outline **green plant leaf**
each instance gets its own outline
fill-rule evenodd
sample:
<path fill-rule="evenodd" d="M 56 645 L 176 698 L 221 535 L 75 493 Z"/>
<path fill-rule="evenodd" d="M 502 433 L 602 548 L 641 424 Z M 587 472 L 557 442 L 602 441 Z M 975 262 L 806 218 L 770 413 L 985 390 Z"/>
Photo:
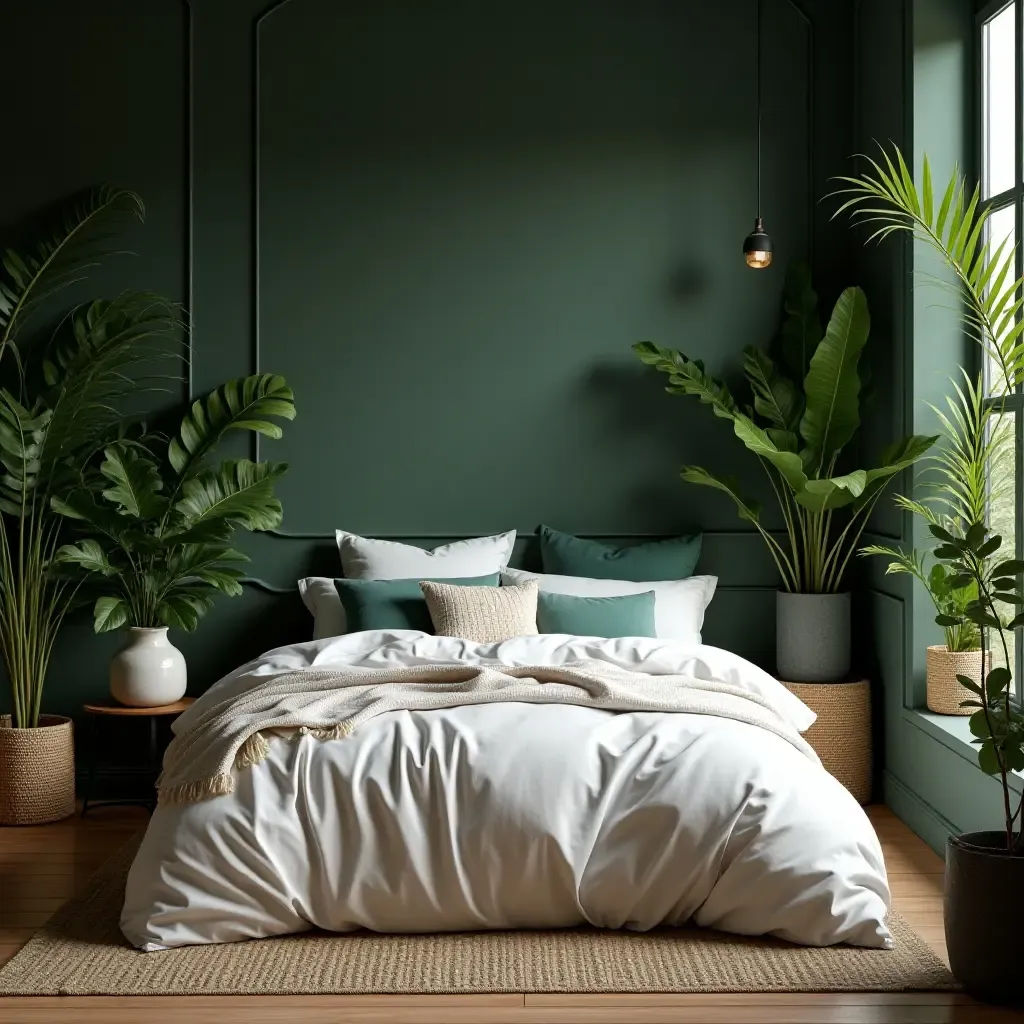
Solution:
<path fill-rule="evenodd" d="M 997 666 L 990 671 L 987 677 L 985 688 L 986 694 L 989 700 L 993 699 L 1009 686 L 1011 679 L 1011 674 L 1008 669 L 1002 666 Z"/>
<path fill-rule="evenodd" d="M 919 461 L 938 440 L 938 436 L 910 435 L 884 449 L 878 468 L 866 470 L 866 494 L 872 493 L 871 485 L 888 479 Z"/>
<path fill-rule="evenodd" d="M 866 299 L 861 288 L 852 287 L 844 290 L 837 302 L 824 335 L 811 358 L 808 372 L 804 382 L 806 405 L 800 424 L 800 433 L 809 446 L 818 453 L 822 463 L 834 456 L 850 441 L 860 423 L 859 410 L 860 379 L 857 370 L 859 359 L 870 330 L 870 320 Z"/>
<path fill-rule="evenodd" d="M 734 433 L 751 452 L 772 464 L 779 472 L 795 493 L 801 492 L 806 485 L 807 479 L 800 456 L 792 452 L 781 451 L 772 441 L 768 434 L 743 414 L 737 413 L 732 417 Z"/>
<path fill-rule="evenodd" d="M 120 571 L 109 562 L 107 554 L 96 540 L 91 538 L 87 538 L 72 544 L 66 544 L 60 547 L 55 555 L 55 562 L 62 564 L 73 564 L 88 572 L 97 573 L 103 576 L 114 576 Z"/>
<path fill-rule="evenodd" d="M 158 495 L 164 486 L 155 462 L 143 456 L 137 448 L 117 445 L 106 448 L 100 471 L 113 485 L 102 491 L 103 497 L 120 507 L 125 513 L 134 517 L 146 519 L 159 516 L 167 503 Z"/>
<path fill-rule="evenodd" d="M 295 413 L 293 395 L 284 378 L 274 374 L 262 374 L 229 381 L 201 400 L 197 400 L 183 419 L 176 437 L 172 438 L 168 451 L 168 460 L 177 474 L 183 478 L 196 474 L 202 462 L 227 431 L 237 429 L 254 431 L 270 438 L 280 438 L 282 429 L 270 418 L 294 419 Z"/>
<path fill-rule="evenodd" d="M 49 222 L 28 247 L 6 250 L 0 263 L 0 348 L 14 341 L 21 328 L 44 301 L 81 278 L 109 252 L 105 245 L 110 227 L 123 218 L 144 219 L 144 210 L 140 198 L 129 190 L 105 184 L 80 192 L 62 203 L 46 218 Z"/>
<path fill-rule="evenodd" d="M 1015 576 L 1024 573 L 1024 561 L 1020 560 L 1012 559 L 1001 563 L 992 570 L 993 576 Z"/>
<path fill-rule="evenodd" d="M 124 625 L 128 620 L 128 612 L 126 602 L 119 596 L 101 596 L 96 601 L 94 609 L 94 632 L 101 633 L 116 629 Z"/>
<path fill-rule="evenodd" d="M 793 381 L 781 374 L 770 357 L 755 346 L 749 346 L 744 349 L 743 367 L 753 392 L 755 412 L 778 430 L 791 434 L 796 430 L 802 408 L 801 398 Z M 786 447 L 796 451 L 796 436 Z"/>
<path fill-rule="evenodd" d="M 280 524 L 282 516 L 281 504 L 273 495 L 273 482 L 286 471 L 288 465 L 281 463 L 254 463 L 248 460 L 230 460 L 223 463 L 215 470 L 205 471 L 184 482 L 182 499 L 176 504 L 176 509 L 189 520 L 190 529 L 207 520 L 222 519 L 255 531 L 273 529 Z"/>
<path fill-rule="evenodd" d="M 1000 766 L 994 744 L 989 741 L 985 741 L 979 749 L 978 754 L 978 761 L 980 769 L 986 774 L 991 775 L 996 775 L 1000 773 Z"/>
<path fill-rule="evenodd" d="M 969 690 L 980 696 L 983 696 L 981 686 L 970 677 L 962 674 L 957 674 L 956 677 L 961 684 Z"/>
<path fill-rule="evenodd" d="M 867 473 L 861 469 L 851 473 L 831 478 L 808 480 L 801 491 L 795 494 L 795 500 L 802 506 L 816 513 L 838 508 L 851 504 L 863 493 L 867 483 Z"/>
<path fill-rule="evenodd" d="M 960 625 L 962 621 L 962 618 L 946 614 L 940 614 L 936 616 L 934 621 L 939 625 L 943 627 L 952 627 Z"/>
<path fill-rule="evenodd" d="M 728 495 L 735 503 L 740 518 L 755 523 L 759 523 L 760 507 L 758 503 L 740 494 L 738 482 L 732 478 L 721 478 L 700 467 L 694 466 L 685 466 L 681 472 L 681 478 L 686 482 L 709 487 L 719 490 Z"/>

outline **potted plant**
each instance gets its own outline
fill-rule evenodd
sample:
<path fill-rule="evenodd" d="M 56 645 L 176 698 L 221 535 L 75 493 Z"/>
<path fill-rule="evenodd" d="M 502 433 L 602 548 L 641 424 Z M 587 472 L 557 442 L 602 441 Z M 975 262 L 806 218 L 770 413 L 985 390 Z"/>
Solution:
<path fill-rule="evenodd" d="M 106 239 L 122 220 L 144 220 L 140 197 L 125 189 L 101 185 L 64 202 L 29 244 L 4 252 L 0 273 L 0 641 L 4 665 L 11 690 L 11 714 L 0 718 L 0 824 L 32 824 L 63 818 L 74 811 L 74 763 L 71 719 L 42 714 L 42 697 L 55 636 L 75 598 L 76 584 L 51 573 L 53 557 L 61 539 L 63 521 L 50 502 L 66 493 L 77 468 L 119 432 L 118 400 L 146 384 L 138 369 L 139 361 L 167 354 L 169 342 L 180 337 L 182 326 L 177 306 L 160 296 L 134 290 L 74 307 L 51 329 L 52 300 L 63 288 L 84 278 L 91 267 L 108 254 Z"/>
<path fill-rule="evenodd" d="M 218 592 L 233 596 L 241 594 L 241 566 L 248 558 L 230 545 L 236 529 L 265 530 L 279 526 L 283 512 L 272 487 L 286 469 L 286 464 L 242 459 L 210 465 L 210 457 L 228 430 L 248 430 L 276 439 L 282 433 L 274 418 L 293 419 L 295 412 L 292 391 L 281 376 L 264 374 L 230 381 L 193 404 L 170 440 L 154 434 L 105 446 L 97 469 L 87 463 L 80 474 L 79 485 L 53 504 L 56 511 L 77 521 L 88 536 L 59 548 L 54 561 L 95 596 L 94 627 L 97 633 L 127 627 L 126 643 L 114 657 L 110 669 L 111 692 L 118 701 L 131 706 L 158 706 L 179 700 L 187 689 L 184 657 L 167 639 L 168 626 L 193 631 Z"/>
<path fill-rule="evenodd" d="M 897 494 L 896 501 L 903 509 L 924 520 L 927 527 L 939 526 L 949 533 L 961 535 L 974 523 L 985 521 L 987 502 L 1002 496 L 1008 490 L 1006 477 L 994 480 L 991 469 L 1004 454 L 1006 435 L 992 424 L 994 407 L 986 401 L 982 376 L 973 379 L 963 370 L 963 386 L 953 381 L 954 396 L 946 395 L 946 411 L 931 406 L 943 428 L 938 452 L 925 460 L 931 472 L 918 481 L 921 501 Z M 861 549 L 860 555 L 890 557 L 887 573 L 908 573 L 922 582 L 943 624 L 944 643 L 926 647 L 926 704 L 931 712 L 952 715 L 969 715 L 973 712 L 961 704 L 969 695 L 957 679 L 962 674 L 980 683 L 990 664 L 988 652 L 983 659 L 978 626 L 964 616 L 965 608 L 978 597 L 975 588 L 951 585 L 952 574 L 946 565 L 934 559 L 931 550 L 905 550 L 882 545 L 870 545 Z"/>
<path fill-rule="evenodd" d="M 986 526 L 983 515 L 957 529 L 929 522 L 930 533 L 940 542 L 933 555 L 947 569 L 950 588 L 969 592 L 962 610 L 945 610 L 935 618 L 942 628 L 973 625 L 979 630 L 981 649 L 989 650 L 989 636 L 996 635 L 1004 662 L 985 673 L 984 684 L 964 673 L 957 680 L 972 694 L 962 704 L 972 712 L 969 724 L 982 773 L 999 778 L 1004 822 L 998 830 L 966 833 L 948 838 L 944 913 L 947 947 L 952 971 L 969 993 L 990 1001 L 1024 1002 L 1024 976 L 1019 968 L 1016 940 L 1024 911 L 1024 809 L 1009 784 L 1012 773 L 1024 770 L 1024 717 L 1013 693 L 1012 664 L 1005 632 L 1024 626 L 1024 591 L 1021 586 L 1024 560 L 998 557 L 1002 540 Z M 894 147 L 891 155 L 883 148 L 881 160 L 868 159 L 869 171 L 860 177 L 845 177 L 844 202 L 836 213 L 848 210 L 876 225 L 872 238 L 884 238 L 899 231 L 929 245 L 956 279 L 957 310 L 967 335 L 977 342 L 994 368 L 993 416 L 1002 413 L 1005 401 L 1024 380 L 1024 323 L 1018 317 L 1024 280 L 1014 277 L 1015 245 L 1008 239 L 986 238 L 990 210 L 980 203 L 980 187 L 971 189 L 955 167 L 941 196 L 934 192 L 928 159 L 923 162 L 921 189 L 917 187 L 900 151 Z"/>
<path fill-rule="evenodd" d="M 685 481 L 722 490 L 733 500 L 741 518 L 755 525 L 777 565 L 784 586 L 777 599 L 777 657 L 779 677 L 792 682 L 826 682 L 842 680 L 850 670 L 850 598 L 844 587 L 845 572 L 871 511 L 891 478 L 923 456 L 936 438 L 912 435 L 887 448 L 877 468 L 838 472 L 841 453 L 859 428 L 860 375 L 859 362 L 870 329 L 865 293 L 854 286 L 843 291 L 823 332 L 817 312 L 817 300 L 807 268 L 797 263 L 787 273 L 779 361 L 752 345 L 744 350 L 743 370 L 751 391 L 751 404 L 739 404 L 723 383 L 706 373 L 702 362 L 645 341 L 632 346 L 641 359 L 669 376 L 668 393 L 689 395 L 710 406 L 713 414 L 729 421 L 738 440 L 759 459 L 770 480 L 785 523 L 786 539 L 780 542 L 761 524 L 759 504 L 740 493 L 738 484 L 695 465 L 684 466 L 681 475 Z"/>

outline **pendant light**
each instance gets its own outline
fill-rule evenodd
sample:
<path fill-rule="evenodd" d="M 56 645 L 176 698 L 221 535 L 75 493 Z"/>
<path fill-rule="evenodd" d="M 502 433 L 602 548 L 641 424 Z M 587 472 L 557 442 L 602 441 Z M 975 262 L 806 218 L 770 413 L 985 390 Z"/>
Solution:
<path fill-rule="evenodd" d="M 757 186 L 757 214 L 753 231 L 744 241 L 743 248 L 747 265 L 755 269 L 766 269 L 772 263 L 773 243 L 771 238 L 765 231 L 760 213 L 761 201 L 761 119 L 762 97 L 761 69 L 762 59 L 762 28 L 761 24 L 762 0 L 756 0 L 757 5 L 756 52 L 757 96 L 757 160 L 756 164 Z"/>

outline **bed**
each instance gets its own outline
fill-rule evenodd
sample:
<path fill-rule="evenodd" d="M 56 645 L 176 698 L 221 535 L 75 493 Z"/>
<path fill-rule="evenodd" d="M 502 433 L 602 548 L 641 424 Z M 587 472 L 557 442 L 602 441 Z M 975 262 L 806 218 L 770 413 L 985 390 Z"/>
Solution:
<path fill-rule="evenodd" d="M 380 673 L 395 669 L 552 667 L 552 672 L 584 665 L 695 689 L 723 686 L 736 707 L 745 701 L 776 725 L 729 712 L 612 709 L 531 698 L 382 711 L 338 738 L 296 729 L 266 732 L 262 756 L 231 771 L 231 791 L 190 802 L 160 800 L 129 875 L 121 925 L 128 942 L 143 950 L 248 939 L 307 930 L 405 932 L 589 926 L 642 930 L 685 923 L 813 945 L 842 943 L 887 948 L 889 891 L 879 841 L 860 806 L 798 739 L 815 716 L 777 681 L 735 654 L 701 644 L 654 638 L 597 639 L 545 633 L 486 645 L 412 630 L 370 630 L 278 648 L 215 683 L 174 725 L 176 736 L 188 736 L 214 709 L 239 707 L 274 680 L 322 679 L 337 671 Z"/>

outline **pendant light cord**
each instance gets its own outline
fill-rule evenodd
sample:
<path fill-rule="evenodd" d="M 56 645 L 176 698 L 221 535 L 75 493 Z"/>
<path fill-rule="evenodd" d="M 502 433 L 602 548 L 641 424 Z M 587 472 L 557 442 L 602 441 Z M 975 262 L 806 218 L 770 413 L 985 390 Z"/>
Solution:
<path fill-rule="evenodd" d="M 762 0 L 756 0 L 757 6 L 756 29 L 756 65 L 757 87 L 757 156 L 756 163 L 757 185 L 757 219 L 761 219 L 761 122 L 762 100 L 762 77 L 761 73 L 762 53 Z"/>

